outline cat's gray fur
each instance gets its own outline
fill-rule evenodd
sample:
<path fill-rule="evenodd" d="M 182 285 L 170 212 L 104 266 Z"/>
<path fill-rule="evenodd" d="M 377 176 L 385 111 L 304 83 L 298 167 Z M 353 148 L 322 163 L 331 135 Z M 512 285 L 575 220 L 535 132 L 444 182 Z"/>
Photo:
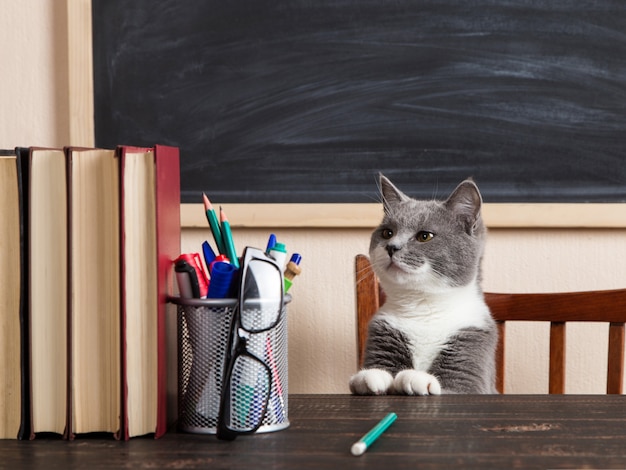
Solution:
<path fill-rule="evenodd" d="M 369 254 L 372 265 L 386 294 L 386 301 L 370 322 L 363 369 L 351 377 L 349 385 L 352 393 L 361 395 L 395 393 L 414 395 L 449 393 L 495 393 L 495 349 L 497 341 L 497 330 L 484 299 L 480 284 L 480 266 L 485 243 L 486 232 L 481 215 L 482 200 L 477 185 L 471 180 L 462 181 L 446 201 L 420 201 L 407 197 L 385 177 L 380 175 L 384 214 L 383 222 L 372 234 Z"/>

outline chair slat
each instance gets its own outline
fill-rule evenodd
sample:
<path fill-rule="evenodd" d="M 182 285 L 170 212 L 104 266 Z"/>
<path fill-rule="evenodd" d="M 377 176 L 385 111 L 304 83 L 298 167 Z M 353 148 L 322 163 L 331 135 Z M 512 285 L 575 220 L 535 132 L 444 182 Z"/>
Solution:
<path fill-rule="evenodd" d="M 552 321 L 556 322 L 577 321 L 606 322 L 626 322 L 626 289 L 562 293 L 522 294 L 494 293 L 485 293 L 485 298 L 496 320 L 511 321 Z"/>
<path fill-rule="evenodd" d="M 497 321 L 498 331 L 498 341 L 497 345 L 495 361 L 496 365 L 496 388 L 499 393 L 504 393 L 504 377 L 505 371 L 504 367 L 505 363 L 505 346 L 506 326 L 506 322 Z"/>
<path fill-rule="evenodd" d="M 360 255 L 356 257 L 355 264 L 357 316 L 357 329 L 358 367 L 362 366 L 367 338 L 368 323 L 379 307 L 380 301 L 378 280 L 371 267 L 369 260 L 366 256 Z"/>
<path fill-rule="evenodd" d="M 549 394 L 563 394 L 565 390 L 565 375 L 566 331 L 566 324 L 563 322 L 552 322 L 550 326 L 550 342 L 549 365 Z"/>
<path fill-rule="evenodd" d="M 625 323 L 611 322 L 609 328 L 609 342 L 607 368 L 607 394 L 622 394 L 623 390 L 624 366 L 625 329 Z"/>

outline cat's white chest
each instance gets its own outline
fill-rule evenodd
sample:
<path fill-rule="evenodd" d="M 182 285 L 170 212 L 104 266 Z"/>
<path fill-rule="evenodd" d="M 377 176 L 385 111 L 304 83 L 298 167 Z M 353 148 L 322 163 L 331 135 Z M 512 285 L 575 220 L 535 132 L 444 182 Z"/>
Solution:
<path fill-rule="evenodd" d="M 473 327 L 478 328 L 485 328 L 491 320 L 489 311 L 482 297 L 475 288 L 470 286 L 451 290 L 447 295 L 427 296 L 422 297 L 412 302 L 389 302 L 380 309 L 379 315 L 393 327 L 402 332 L 410 342 L 413 359 L 413 367 L 418 370 L 427 370 L 450 338 L 458 333 L 461 329 Z"/>

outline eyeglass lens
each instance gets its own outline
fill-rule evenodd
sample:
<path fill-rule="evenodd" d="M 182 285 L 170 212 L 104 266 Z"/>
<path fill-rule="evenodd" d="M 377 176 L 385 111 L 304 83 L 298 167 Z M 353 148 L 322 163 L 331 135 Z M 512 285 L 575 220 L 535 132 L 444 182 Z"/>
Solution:
<path fill-rule="evenodd" d="M 230 384 L 230 415 L 225 423 L 228 429 L 241 432 L 252 431 L 259 426 L 266 408 L 271 389 L 271 373 L 267 366 L 255 358 L 248 355 L 241 355 L 236 358 L 233 368 Z"/>
<path fill-rule="evenodd" d="M 240 307 L 240 315 L 242 327 L 249 332 L 264 331 L 274 326 L 278 319 L 282 306 L 281 273 L 274 264 L 262 260 L 252 259 L 249 263 L 245 276 L 245 280 L 242 305 Z"/>

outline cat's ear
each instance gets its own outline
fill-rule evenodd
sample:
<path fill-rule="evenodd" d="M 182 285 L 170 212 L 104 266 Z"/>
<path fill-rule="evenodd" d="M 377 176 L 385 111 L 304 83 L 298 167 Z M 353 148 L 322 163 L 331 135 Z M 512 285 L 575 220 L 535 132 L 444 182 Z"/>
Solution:
<path fill-rule="evenodd" d="M 468 179 L 460 183 L 445 202 L 446 207 L 457 215 L 464 224 L 467 233 L 472 234 L 476 229 L 480 222 L 480 212 L 482 204 L 482 198 L 479 189 L 472 179 Z"/>
<path fill-rule="evenodd" d="M 384 206 L 386 207 L 391 204 L 394 204 L 408 200 L 410 199 L 391 183 L 392 182 L 381 173 L 380 175 L 379 173 L 380 189 Z"/>

